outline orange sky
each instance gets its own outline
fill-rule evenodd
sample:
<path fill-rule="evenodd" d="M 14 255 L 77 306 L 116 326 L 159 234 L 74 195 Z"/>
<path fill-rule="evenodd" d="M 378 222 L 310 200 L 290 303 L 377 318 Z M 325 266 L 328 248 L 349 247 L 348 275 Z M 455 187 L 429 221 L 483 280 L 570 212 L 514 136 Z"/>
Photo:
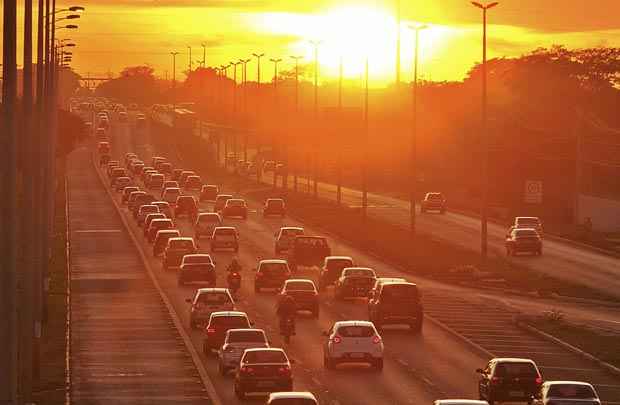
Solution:
<path fill-rule="evenodd" d="M 361 77 L 364 58 L 369 57 L 371 78 L 374 85 L 383 85 L 393 80 L 395 68 L 396 0 L 311 0 L 85 0 L 78 4 L 86 7 L 78 31 L 61 31 L 63 37 L 70 37 L 77 42 L 73 66 L 81 74 L 105 75 L 109 70 L 115 74 L 126 65 L 151 64 L 159 76 L 171 75 L 172 65 L 170 50 L 180 51 L 177 61 L 177 77 L 181 79 L 188 66 L 188 44 L 193 47 L 194 68 L 202 58 L 202 43 L 207 43 L 207 65 L 221 65 L 240 58 L 249 58 L 252 52 L 266 52 L 268 57 L 284 57 L 281 69 L 288 69 L 293 65 L 289 55 L 302 55 L 311 61 L 312 51 L 309 40 L 321 40 L 320 59 L 322 76 L 332 77 L 337 74 L 340 55 L 344 58 L 345 74 L 352 79 Z M 620 0 L 597 0 L 588 3 L 580 0 L 506 0 L 489 13 L 489 56 L 516 56 L 540 46 L 563 44 L 574 48 L 601 45 L 620 46 Z M 413 48 L 412 33 L 406 26 L 415 21 L 427 23 L 431 28 L 421 33 L 420 73 L 423 78 L 435 80 L 460 80 L 474 62 L 480 59 L 481 13 L 466 0 L 402 0 L 402 73 L 404 80 L 410 77 Z M 274 72 L 268 61 L 264 66 L 264 79 L 269 80 Z M 250 81 L 256 78 L 254 62 L 250 67 Z M 62 1 L 58 7 L 76 4 Z"/>

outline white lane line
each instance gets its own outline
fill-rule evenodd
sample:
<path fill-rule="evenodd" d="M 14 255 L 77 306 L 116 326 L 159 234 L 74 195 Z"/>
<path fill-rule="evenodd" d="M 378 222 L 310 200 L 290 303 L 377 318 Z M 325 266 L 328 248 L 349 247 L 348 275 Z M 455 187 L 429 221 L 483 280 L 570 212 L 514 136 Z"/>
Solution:
<path fill-rule="evenodd" d="M 119 229 L 94 229 L 90 230 L 76 230 L 72 232 L 79 233 L 118 233 L 123 232 Z"/>

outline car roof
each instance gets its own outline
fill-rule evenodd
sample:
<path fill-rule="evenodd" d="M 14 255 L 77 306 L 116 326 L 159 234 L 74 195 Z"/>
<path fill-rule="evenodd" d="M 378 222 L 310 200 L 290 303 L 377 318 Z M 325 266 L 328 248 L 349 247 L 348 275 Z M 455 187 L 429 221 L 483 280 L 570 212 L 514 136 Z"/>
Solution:
<path fill-rule="evenodd" d="M 264 351 L 281 352 L 285 354 L 285 351 L 281 348 L 274 348 L 270 347 L 268 348 L 253 348 L 245 349 L 246 352 L 255 352 Z"/>
<path fill-rule="evenodd" d="M 233 329 L 230 329 L 226 332 L 229 334 L 237 332 L 260 332 L 264 334 L 266 337 L 266 334 L 264 330 L 263 329 L 253 328 L 237 328 Z"/>
<path fill-rule="evenodd" d="M 197 253 L 195 254 L 189 254 L 184 256 L 184 258 L 187 257 L 207 257 L 211 258 L 211 255 L 206 253 Z"/>
<path fill-rule="evenodd" d="M 359 320 L 346 320 L 344 321 L 337 321 L 334 323 L 334 327 L 353 326 L 373 326 L 373 324 L 371 321 Z"/>
<path fill-rule="evenodd" d="M 169 187 L 165 189 L 164 192 L 171 190 L 175 190 L 180 191 L 180 188 L 176 187 Z"/>
<path fill-rule="evenodd" d="M 347 256 L 328 256 L 324 259 L 327 260 L 348 260 L 353 261 L 353 259 L 351 257 Z"/>
<path fill-rule="evenodd" d="M 529 216 L 519 216 L 514 219 L 518 220 L 521 219 L 526 219 L 539 220 L 539 217 Z"/>
<path fill-rule="evenodd" d="M 150 204 L 154 205 L 158 205 L 158 206 L 160 205 L 169 206 L 169 203 L 166 201 L 155 201 Z"/>
<path fill-rule="evenodd" d="M 167 229 L 163 230 L 159 230 L 158 229 L 157 234 L 176 234 L 180 234 L 180 231 L 176 229 Z"/>
<path fill-rule="evenodd" d="M 375 273 L 376 274 L 375 270 L 371 268 L 367 267 L 347 267 L 342 269 L 343 272 L 347 270 L 369 270 Z"/>
<path fill-rule="evenodd" d="M 244 202 L 246 201 L 244 199 L 236 198 L 232 198 L 227 201 L 229 202 L 233 202 L 237 201 Z"/>
<path fill-rule="evenodd" d="M 226 288 L 220 287 L 211 287 L 209 288 L 201 288 L 196 290 L 196 294 L 215 293 L 220 293 L 224 292 L 228 293 L 230 291 Z"/>
<path fill-rule="evenodd" d="M 296 239 L 326 239 L 326 237 L 320 236 L 314 236 L 302 235 L 298 235 L 297 234 Z"/>
<path fill-rule="evenodd" d="M 189 237 L 177 237 L 175 238 L 170 239 L 173 240 L 182 240 L 193 241 L 193 238 Z"/>
<path fill-rule="evenodd" d="M 284 199 L 280 198 L 269 198 L 265 201 L 280 201 L 284 202 Z"/>
<path fill-rule="evenodd" d="M 241 317 L 248 318 L 247 313 L 240 311 L 216 311 L 211 313 L 211 318 L 220 317 Z"/>
<path fill-rule="evenodd" d="M 287 226 L 286 227 L 282 227 L 279 229 L 284 230 L 299 230 L 303 231 L 305 229 L 301 227 L 297 227 Z"/>
<path fill-rule="evenodd" d="M 198 214 L 198 217 L 205 216 L 219 217 L 221 216 L 217 213 L 211 212 L 202 212 Z"/>
<path fill-rule="evenodd" d="M 287 261 L 282 259 L 264 259 L 259 261 L 259 264 L 287 264 Z"/>
<path fill-rule="evenodd" d="M 206 184 L 202 186 L 205 187 L 212 188 L 216 188 L 219 186 L 212 184 Z"/>
<path fill-rule="evenodd" d="M 140 210 L 147 208 L 150 209 L 155 208 L 159 209 L 160 208 L 155 205 L 151 204 L 144 204 L 139 207 Z"/>
<path fill-rule="evenodd" d="M 219 226 L 221 227 L 217 227 L 213 230 L 235 230 L 236 232 L 236 228 L 235 227 L 227 226 Z"/>
<path fill-rule="evenodd" d="M 219 194 L 215 197 L 217 198 L 221 198 L 226 197 L 232 198 L 232 195 L 230 194 Z"/>
<path fill-rule="evenodd" d="M 535 364 L 535 363 L 532 359 L 522 358 L 518 358 L 504 357 L 506 358 L 501 357 L 503 358 L 496 358 L 492 359 L 492 361 L 499 362 L 504 362 L 523 363 L 528 363 Z"/>
<path fill-rule="evenodd" d="M 307 399 L 317 401 L 316 397 L 310 392 L 275 392 L 269 394 L 268 401 L 274 400 L 285 399 Z"/>
<path fill-rule="evenodd" d="M 441 400 L 437 400 L 435 401 L 435 405 L 488 405 L 488 402 L 483 400 L 460 399 L 445 399 Z"/>
<path fill-rule="evenodd" d="M 289 283 L 290 282 L 301 282 L 310 284 L 314 285 L 314 281 L 310 279 L 301 279 L 298 278 L 294 279 L 289 279 L 285 280 L 285 284 Z"/>
<path fill-rule="evenodd" d="M 566 385 L 564 384 L 571 385 L 578 385 L 592 387 L 592 384 L 587 382 L 577 381 L 573 381 L 565 380 L 567 381 L 560 380 L 556 380 L 558 381 L 545 381 L 544 384 L 548 386 L 553 385 Z"/>

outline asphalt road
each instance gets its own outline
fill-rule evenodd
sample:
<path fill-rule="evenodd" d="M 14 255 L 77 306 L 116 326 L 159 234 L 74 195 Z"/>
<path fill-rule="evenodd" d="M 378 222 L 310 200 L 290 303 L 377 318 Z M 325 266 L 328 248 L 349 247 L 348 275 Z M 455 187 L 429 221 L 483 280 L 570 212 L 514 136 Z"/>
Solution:
<path fill-rule="evenodd" d="M 295 389 L 307 389 L 316 393 L 324 403 L 354 404 L 367 403 L 427 403 L 440 397 L 461 397 L 476 398 L 477 375 L 472 371 L 485 363 L 488 358 L 434 324 L 426 321 L 423 336 L 414 336 L 402 330 L 386 330 L 384 337 L 386 345 L 386 360 L 384 372 L 379 374 L 357 366 L 330 371 L 323 370 L 320 331 L 327 329 L 335 320 L 350 319 L 366 319 L 365 303 L 361 301 L 335 302 L 330 291 L 322 297 L 320 320 L 300 319 L 298 334 L 286 349 L 290 356 L 296 360 L 294 367 Z M 246 270 L 243 274 L 243 286 L 238 298 L 239 307 L 248 313 L 257 325 L 265 329 L 276 346 L 281 345 L 274 319 L 274 293 L 254 294 L 252 287 L 253 274 L 249 269 L 255 267 L 258 259 L 273 257 L 273 233 L 283 225 L 296 225 L 294 220 L 264 219 L 256 214 L 256 205 L 251 205 L 252 210 L 247 221 L 237 220 L 227 221 L 229 225 L 237 226 L 241 235 L 241 248 L 238 257 Z M 162 271 L 160 259 L 149 257 L 149 264 L 156 272 L 158 280 L 184 324 L 195 346 L 199 351 L 202 341 L 201 332 L 188 330 L 188 307 L 184 299 L 193 295 L 193 287 L 178 288 L 175 273 Z M 136 151 L 144 160 L 149 159 L 152 149 L 146 133 L 138 134 L 133 132 L 130 126 L 123 126 L 116 129 L 113 141 L 114 154 L 121 159 L 125 151 Z M 384 263 L 336 240 L 331 240 L 333 252 L 351 255 L 360 263 L 373 267 L 383 276 L 403 276 L 403 274 Z M 232 390 L 232 379 L 219 376 L 214 358 L 201 357 L 218 394 L 225 403 L 236 403 Z M 214 255 L 218 263 L 218 285 L 224 285 L 224 269 L 232 257 L 232 253 L 218 253 Z M 194 233 L 186 219 L 177 221 L 182 233 L 190 236 Z M 131 230 L 141 237 L 141 231 L 130 218 Z M 310 270 L 299 274 L 314 279 L 316 274 Z M 143 240 L 141 248 L 148 254 L 151 247 Z M 570 378 L 572 374 L 564 372 L 555 377 Z M 202 240 L 202 250 L 207 250 L 208 241 Z M 577 369 L 587 370 L 587 366 L 581 365 Z M 306 232 L 312 234 L 313 230 L 306 227 Z M 613 381 L 609 386 L 620 387 Z M 510 347 L 504 351 L 510 353 Z"/>
<path fill-rule="evenodd" d="M 520 255 L 516 257 L 506 257 L 504 244 L 506 227 L 490 222 L 488 226 L 488 247 L 490 257 L 498 257 L 526 268 L 564 280 L 586 286 L 594 290 L 603 292 L 609 296 L 620 298 L 620 259 L 580 247 L 547 238 L 544 242 L 543 256 Z M 420 214 L 418 205 L 416 228 L 420 233 L 431 235 L 435 238 L 475 252 L 480 252 L 480 219 L 449 211 L 444 215 L 433 213 Z M 409 203 L 401 199 L 370 193 L 368 193 L 368 214 L 392 224 L 408 228 L 410 223 Z M 342 202 L 351 207 L 361 207 L 361 191 L 342 187 Z M 336 185 L 319 181 L 318 188 L 320 198 L 336 201 Z M 263 178 L 265 183 L 272 184 L 273 178 L 271 174 L 266 174 Z M 300 190 L 306 190 L 307 179 L 300 178 Z M 442 190 L 449 200 L 449 190 Z M 289 178 L 288 186 L 292 189 L 292 182 Z"/>

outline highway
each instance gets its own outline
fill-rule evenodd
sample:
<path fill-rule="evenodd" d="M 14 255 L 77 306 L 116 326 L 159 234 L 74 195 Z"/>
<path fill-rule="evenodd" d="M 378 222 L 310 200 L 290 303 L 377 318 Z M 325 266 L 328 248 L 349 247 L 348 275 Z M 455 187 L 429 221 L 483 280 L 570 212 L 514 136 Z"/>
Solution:
<path fill-rule="evenodd" d="M 334 371 L 327 371 L 323 368 L 321 347 L 322 341 L 321 331 L 327 329 L 335 320 L 350 319 L 367 319 L 365 301 L 335 302 L 331 292 L 322 293 L 320 320 L 300 318 L 298 328 L 298 334 L 285 349 L 296 362 L 293 368 L 296 390 L 306 389 L 316 393 L 324 404 L 407 403 L 431 403 L 433 399 L 449 397 L 477 398 L 477 376 L 473 369 L 484 365 L 491 355 L 517 355 L 529 357 L 533 347 L 550 348 L 537 339 L 522 336 L 504 324 L 512 315 L 496 301 L 491 301 L 494 309 L 495 330 L 491 330 L 478 312 L 482 305 L 490 303 L 488 299 L 477 295 L 464 296 L 465 302 L 451 301 L 452 292 L 435 286 L 424 286 L 425 303 L 435 318 L 441 319 L 444 323 L 426 321 L 422 337 L 397 329 L 386 329 L 383 336 L 386 346 L 385 369 L 380 375 L 361 366 L 344 367 Z M 273 233 L 281 226 L 299 224 L 291 219 L 264 219 L 256 213 L 257 203 L 249 201 L 251 211 L 248 220 L 227 220 L 227 225 L 236 225 L 241 235 L 241 248 L 238 257 L 244 266 L 243 285 L 238 298 L 238 307 L 248 313 L 257 326 L 265 329 L 274 345 L 282 346 L 274 319 L 274 293 L 254 294 L 252 286 L 253 274 L 251 270 L 260 258 L 271 258 L 273 250 Z M 544 375 L 550 378 L 591 378 L 597 385 L 602 397 L 610 404 L 620 402 L 620 382 L 601 372 L 588 363 L 555 347 L 541 351 L 537 362 L 541 362 Z M 138 246 L 148 258 L 146 265 L 150 267 L 189 335 L 196 351 L 201 351 L 202 332 L 188 330 L 188 306 L 184 299 L 192 296 L 193 287 L 177 287 L 175 273 L 162 271 L 160 259 L 151 258 L 149 245 L 142 238 L 142 233 L 126 210 L 122 209 L 132 232 L 140 242 Z M 120 160 L 126 151 L 135 151 L 147 162 L 154 151 L 146 133 L 135 133 L 129 125 L 115 127 L 112 139 L 114 157 Z M 330 241 L 334 253 L 352 255 L 358 263 L 372 267 L 382 276 L 407 276 L 378 259 L 372 257 L 332 237 Z M 236 403 L 232 389 L 232 378 L 219 376 L 215 359 L 199 354 L 218 395 L 224 403 Z M 214 255 L 218 263 L 218 285 L 224 285 L 224 268 L 231 261 L 232 253 L 218 253 Z M 444 329 L 442 324 L 450 324 L 452 329 L 466 335 L 484 350 L 479 350 Z M 190 236 L 193 232 L 187 220 L 183 219 L 176 223 L 183 234 Z M 298 276 L 316 279 L 316 274 L 310 270 L 304 270 Z M 207 251 L 208 241 L 202 240 L 202 250 Z M 306 226 L 306 233 L 311 234 L 319 232 Z M 200 208 L 207 211 L 210 206 L 204 205 Z M 512 343 L 498 344 L 498 340 Z M 175 165 L 181 163 L 171 159 Z"/>

